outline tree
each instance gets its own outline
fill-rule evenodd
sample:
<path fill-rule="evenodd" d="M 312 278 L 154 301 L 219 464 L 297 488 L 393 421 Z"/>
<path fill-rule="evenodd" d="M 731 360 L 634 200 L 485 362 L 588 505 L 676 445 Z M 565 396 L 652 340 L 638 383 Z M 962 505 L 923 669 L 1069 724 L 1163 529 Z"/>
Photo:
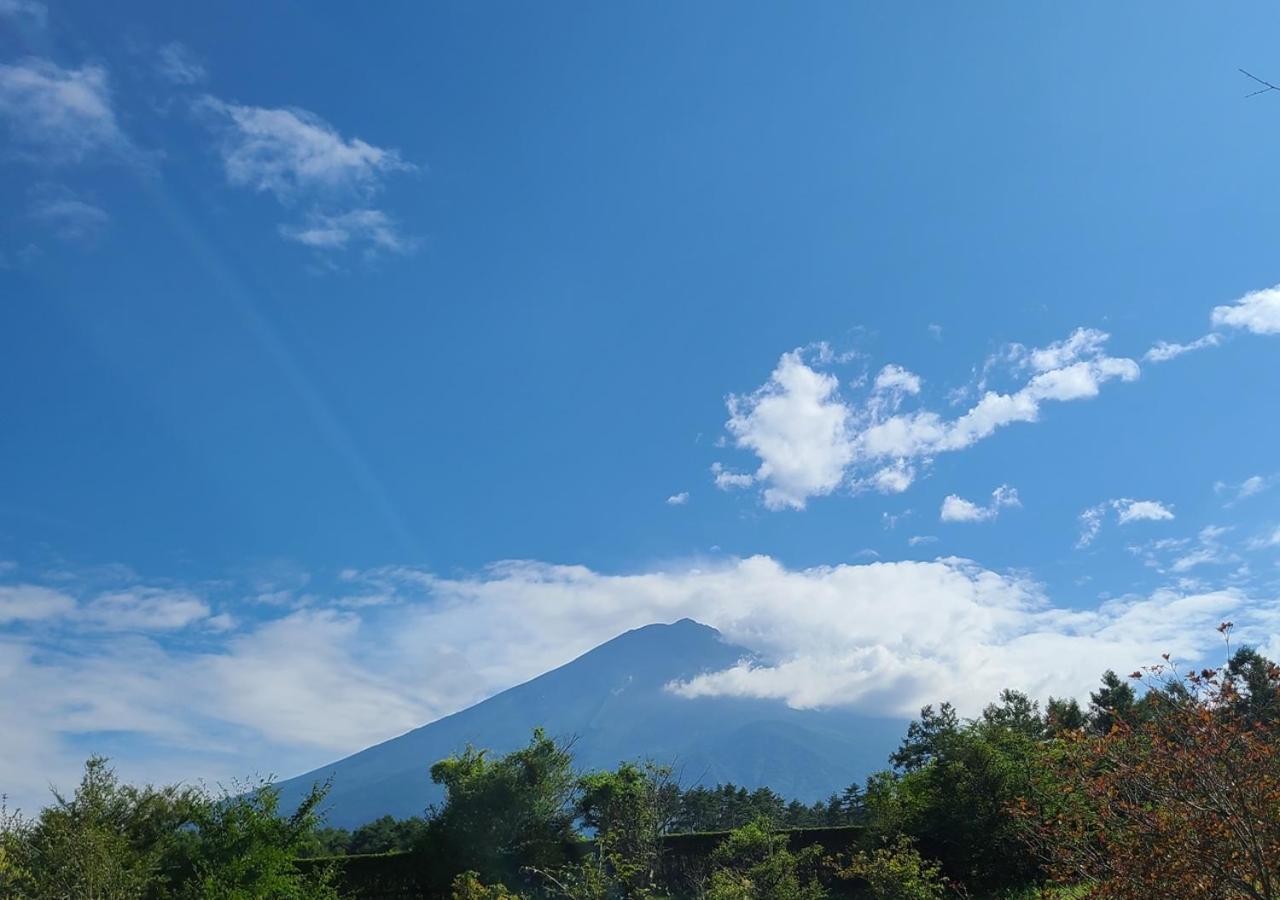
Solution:
<path fill-rule="evenodd" d="M 1102 684 L 1099 690 L 1090 694 L 1089 719 L 1089 727 L 1097 734 L 1106 734 L 1119 723 L 1133 721 L 1136 695 L 1131 685 L 1122 681 L 1113 670 L 1107 670 L 1102 677 Z"/>
<path fill-rule="evenodd" d="M 823 900 L 828 895 L 818 878 L 822 857 L 822 847 L 814 845 L 793 853 L 787 847 L 787 834 L 775 831 L 768 820 L 761 820 L 734 830 L 711 854 L 712 870 L 706 894 L 707 900 Z"/>
<path fill-rule="evenodd" d="M 291 815 L 280 815 L 278 787 L 266 780 L 250 785 L 240 785 L 200 805 L 194 818 L 194 839 L 189 850 L 190 874 L 177 895 L 194 900 L 247 900 L 272 897 L 276 900 L 319 900 L 338 897 L 330 884 L 331 873 L 321 868 L 304 873 L 294 864 L 306 849 L 319 823 L 318 809 L 328 791 L 328 785 L 315 785 Z"/>
<path fill-rule="evenodd" d="M 1059 880 L 1091 883 L 1093 896 L 1124 900 L 1172 895 L 1187 900 L 1216 900 L 1235 897 L 1274 900 L 1280 896 L 1280 747 L 1275 726 L 1253 714 L 1279 699 L 1275 688 L 1256 680 L 1250 695 L 1242 689 L 1243 674 L 1232 674 L 1230 667 L 1182 673 L 1165 663 L 1134 674 L 1167 699 L 1151 703 L 1144 718 L 1132 723 L 1120 718 L 1106 733 L 1068 735 L 1041 748 L 1045 763 L 1020 808 L 1030 841 Z"/>
<path fill-rule="evenodd" d="M 569 747 L 548 738 L 541 729 L 535 730 L 528 746 L 493 760 L 486 751 L 468 746 L 463 752 L 440 761 L 430 768 L 433 781 L 445 787 L 445 803 L 431 812 L 420 845 L 434 861 L 448 861 L 448 866 L 433 865 L 432 874 L 445 879 L 437 888 L 443 893 L 456 874 L 473 870 L 481 880 L 514 885 L 523 880 L 526 867 L 549 872 L 564 866 L 581 840 L 574 828 L 577 781 L 572 770 L 572 757 Z"/>
<path fill-rule="evenodd" d="M 938 864 L 925 859 L 916 851 L 910 839 L 902 835 L 892 845 L 869 851 L 861 851 L 853 855 L 849 862 L 837 871 L 840 878 L 865 882 L 874 900 L 940 900 L 948 889 Z"/>
<path fill-rule="evenodd" d="M 1059 736 L 1067 732 L 1079 731 L 1085 727 L 1087 723 L 1085 715 L 1078 702 L 1075 698 L 1058 698 L 1050 697 L 1046 703 L 1045 724 L 1046 733 L 1051 736 Z"/>
<path fill-rule="evenodd" d="M 1037 705 L 1016 691 L 1004 691 L 1000 703 L 989 706 L 980 719 L 962 722 L 949 704 L 924 707 L 919 720 L 911 724 L 899 750 L 891 758 L 900 771 L 879 773 L 868 779 L 863 800 L 867 825 L 872 839 L 889 845 L 902 835 L 912 837 L 926 853 L 938 860 L 949 876 L 973 888 L 1001 887 L 1030 880 L 1038 874 L 1038 860 L 1024 847 L 1018 825 L 1009 808 L 1025 790 L 1034 749 L 1044 728 Z"/>
<path fill-rule="evenodd" d="M 573 900 L 603 900 L 607 898 L 627 898 L 637 900 L 658 895 L 662 865 L 663 837 L 678 811 L 680 798 L 678 786 L 672 781 L 670 768 L 650 763 L 623 763 L 617 770 L 588 773 L 579 780 L 576 810 L 580 823 L 594 835 L 588 855 L 583 861 L 554 871 L 536 872 L 552 892 Z"/>
<path fill-rule="evenodd" d="M 1 824 L 4 867 L 0 869 L 0 884 L 8 895 L 33 898 L 85 898 L 89 900 L 159 897 L 181 877 L 182 849 L 191 838 L 187 831 L 205 802 L 199 792 L 186 787 L 140 788 L 121 784 L 105 758 L 89 758 L 80 782 L 70 799 L 55 791 L 52 803 L 30 822 L 11 815 Z"/>

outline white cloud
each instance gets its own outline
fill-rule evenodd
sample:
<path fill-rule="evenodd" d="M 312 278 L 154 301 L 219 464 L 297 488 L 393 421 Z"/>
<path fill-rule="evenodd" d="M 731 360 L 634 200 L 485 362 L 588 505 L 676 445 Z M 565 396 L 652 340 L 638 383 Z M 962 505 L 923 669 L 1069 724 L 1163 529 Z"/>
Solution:
<path fill-rule="evenodd" d="M 204 82 L 208 77 L 205 67 L 189 48 L 175 40 L 161 47 L 157 54 L 156 69 L 161 76 L 172 83 L 181 86 L 190 86 Z"/>
<path fill-rule="evenodd" d="M 919 377 L 892 364 L 880 370 L 866 398 L 859 404 L 842 398 L 836 377 L 812 367 L 800 349 L 784 354 L 766 384 L 747 396 L 730 395 L 727 429 L 737 447 L 752 451 L 761 462 L 749 480 L 733 475 L 722 466 L 713 470 L 721 487 L 760 483 L 766 507 L 802 509 L 809 498 L 829 494 L 844 486 L 854 490 L 870 488 L 888 493 L 905 491 L 916 475 L 915 464 L 927 465 L 935 454 L 963 450 L 1011 423 L 1038 421 L 1043 403 L 1071 401 L 1097 397 L 1102 385 L 1113 380 L 1132 381 L 1141 374 L 1136 361 L 1108 356 L 1102 350 L 1108 335 L 1092 329 L 1077 329 L 1070 337 L 1043 348 L 1012 347 L 999 358 L 1018 369 L 1035 373 L 1017 390 L 1007 394 L 988 389 L 970 410 L 951 420 L 927 408 L 900 412 L 901 403 L 921 390 Z"/>
<path fill-rule="evenodd" d="M 1259 335 L 1280 334 L 1280 285 L 1247 293 L 1233 304 L 1216 306 L 1212 311 L 1211 320 L 1214 325 L 1242 328 Z"/>
<path fill-rule="evenodd" d="M 96 65 L 86 65 L 78 69 L 66 69 L 44 59 L 30 58 L 15 64 L 0 64 L 0 115 L 9 135 L 12 153 L 25 160 L 44 163 L 74 163 L 94 158 L 121 159 L 136 158 L 136 152 L 120 127 L 113 106 L 106 69 Z"/>
<path fill-rule="evenodd" d="M 1121 499 L 1112 501 L 1113 506 L 1117 511 L 1119 525 L 1137 521 L 1157 521 L 1170 520 L 1174 518 L 1174 513 L 1160 501 Z"/>
<path fill-rule="evenodd" d="M 1090 545 L 1100 532 L 1108 510 L 1113 510 L 1116 514 L 1117 522 L 1121 525 L 1139 521 L 1155 521 L 1170 520 L 1174 518 L 1174 514 L 1170 508 L 1159 501 L 1121 498 L 1103 502 L 1082 512 L 1079 517 L 1081 533 L 1076 546 L 1082 548 Z"/>
<path fill-rule="evenodd" d="M 899 366 L 891 364 L 883 367 L 874 381 L 874 389 L 878 391 L 900 391 L 907 394 L 916 395 L 921 391 L 922 382 L 919 376 Z"/>
<path fill-rule="evenodd" d="M 783 355 L 767 383 L 749 396 L 731 396 L 728 401 L 730 416 L 727 426 L 738 447 L 753 450 L 762 461 L 753 478 L 767 484 L 762 496 L 766 507 L 803 509 L 810 497 L 828 494 L 838 487 L 853 456 L 849 410 L 837 396 L 838 380 L 832 375 L 818 372 L 806 366 L 798 350 Z"/>
<path fill-rule="evenodd" d="M 211 113 L 220 125 L 223 141 L 221 149 L 226 176 L 231 184 L 273 194 L 284 203 L 316 195 L 366 198 L 380 189 L 385 175 L 414 169 L 394 150 L 383 149 L 356 138 L 346 139 L 327 122 L 309 111 L 293 108 L 266 108 L 230 103 L 206 95 L 199 106 Z"/>
<path fill-rule="evenodd" d="M 1078 328 L 1066 339 L 1052 343 L 1043 348 L 1026 350 L 1021 356 L 1026 365 L 1038 372 L 1046 372 L 1066 367 L 1083 358 L 1099 356 L 1108 338 L 1108 334 L 1097 329 L 1085 328 Z"/>
<path fill-rule="evenodd" d="M 665 502 L 669 505 L 675 506 L 686 505 L 689 499 L 689 495 L 688 492 L 679 492 L 668 497 Z"/>
<path fill-rule="evenodd" d="M 417 241 L 401 234 L 395 222 L 383 211 L 376 209 L 355 209 L 332 215 L 313 210 L 303 225 L 280 225 L 280 232 L 286 238 L 317 250 L 340 250 L 359 245 L 365 246 L 367 252 L 385 251 L 400 254 L 408 253 L 417 247 Z"/>
<path fill-rule="evenodd" d="M 882 493 L 889 494 L 905 492 L 914 482 L 916 475 L 915 469 L 902 458 L 893 463 L 878 470 L 870 477 L 870 483 L 874 488 Z"/>
<path fill-rule="evenodd" d="M 727 469 L 717 462 L 712 464 L 711 469 L 716 487 L 722 490 L 730 490 L 739 489 L 751 486 L 755 482 L 755 477 L 748 473 L 735 472 Z"/>
<path fill-rule="evenodd" d="M 1236 484 L 1219 481 L 1214 484 L 1214 492 L 1220 494 L 1230 494 L 1229 498 L 1224 505 L 1229 507 L 1234 505 L 1240 501 L 1259 494 L 1271 488 L 1276 482 L 1276 476 L 1253 475 Z"/>
<path fill-rule="evenodd" d="M 76 607 L 75 600 L 64 593 L 45 587 L 28 584 L 0 585 L 0 625 L 45 620 L 70 614 Z"/>
<path fill-rule="evenodd" d="M 1194 341 L 1185 344 L 1163 341 L 1159 341 L 1144 354 L 1143 359 L 1149 362 L 1158 363 L 1170 360 L 1187 353 L 1206 348 L 1219 346 L 1222 340 L 1219 334 L 1211 332 Z"/>
<path fill-rule="evenodd" d="M 932 535 L 915 535 L 908 539 L 907 544 L 911 547 L 921 546 L 937 542 L 938 538 Z"/>
<path fill-rule="evenodd" d="M 210 608 L 206 602 L 189 592 L 155 588 L 137 587 L 100 594 L 84 606 L 84 615 L 88 620 L 101 627 L 114 630 L 158 631 L 180 629 L 210 617 Z"/>
<path fill-rule="evenodd" d="M 1016 489 L 1007 485 L 1002 485 L 993 491 L 991 504 L 983 506 L 953 494 L 947 496 L 943 501 L 940 512 L 940 522 L 978 522 L 994 520 L 999 514 L 1000 509 L 1006 507 L 1016 507 L 1021 506 Z"/>
<path fill-rule="evenodd" d="M 1280 547 L 1280 527 L 1277 527 L 1269 533 L 1253 539 L 1248 544 L 1249 549 L 1253 550 L 1257 550 L 1275 547 Z"/>
<path fill-rule="evenodd" d="M 385 178 L 394 173 L 413 171 L 416 167 L 402 159 L 397 151 L 377 147 L 358 138 L 345 138 L 325 120 L 311 112 L 295 108 L 266 108 L 231 103 L 206 95 L 198 104 L 215 125 L 221 136 L 221 156 L 228 183 L 271 194 L 286 207 L 305 202 L 310 208 L 303 222 L 279 226 L 281 235 L 323 253 L 363 247 L 366 257 L 383 252 L 405 254 L 417 247 L 417 240 L 402 234 L 392 216 L 367 204 L 382 189 Z"/>

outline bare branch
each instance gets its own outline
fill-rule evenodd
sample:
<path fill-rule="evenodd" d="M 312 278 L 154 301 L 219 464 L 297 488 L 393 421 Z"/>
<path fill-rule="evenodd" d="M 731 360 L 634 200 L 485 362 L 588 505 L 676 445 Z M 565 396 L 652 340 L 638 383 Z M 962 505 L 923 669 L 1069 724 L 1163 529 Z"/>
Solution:
<path fill-rule="evenodd" d="M 1240 67 L 1239 71 L 1247 77 L 1258 84 L 1264 87 L 1247 95 L 1245 99 L 1273 91 L 1280 91 L 1280 87 L 1268 81 L 1258 77 Z"/>

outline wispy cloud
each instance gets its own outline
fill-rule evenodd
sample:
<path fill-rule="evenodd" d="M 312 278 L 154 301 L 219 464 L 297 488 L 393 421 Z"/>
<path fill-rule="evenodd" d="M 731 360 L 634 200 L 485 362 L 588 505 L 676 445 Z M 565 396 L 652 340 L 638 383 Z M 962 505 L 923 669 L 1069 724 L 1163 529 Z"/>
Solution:
<path fill-rule="evenodd" d="M 24 22 L 42 29 L 47 24 L 48 12 L 46 4 L 32 0 L 0 0 L 0 18 L 9 18 Z"/>
<path fill-rule="evenodd" d="M 231 184 L 273 194 L 285 204 L 317 197 L 366 198 L 381 189 L 385 175 L 412 170 L 414 166 L 402 160 L 397 151 L 380 148 L 357 138 L 344 138 L 335 128 L 316 114 L 296 108 L 266 108 L 230 103 L 206 95 L 198 106 L 210 113 L 220 132 L 222 159 L 227 179 Z"/>
<path fill-rule="evenodd" d="M 1219 481 L 1214 484 L 1214 492 L 1220 495 L 1226 495 L 1228 499 L 1224 505 L 1230 507 L 1243 500 L 1262 493 L 1276 484 L 1276 476 L 1253 475 L 1236 484 Z"/>
<path fill-rule="evenodd" d="M 78 69 L 64 68 L 48 60 L 30 58 L 14 64 L 0 64 L 0 118 L 8 134 L 11 154 L 29 162 L 47 164 L 77 163 L 92 160 L 137 160 L 140 156 L 121 128 L 114 108 L 106 69 L 97 65 L 86 65 Z"/>
<path fill-rule="evenodd" d="M 197 104 L 219 136 L 219 147 L 225 175 L 229 184 L 272 195 L 286 208 L 306 207 L 302 221 L 279 226 L 281 236 L 321 252 L 361 248 L 367 256 L 383 252 L 402 254 L 414 250 L 418 241 L 402 233 L 391 215 L 370 205 L 372 198 L 382 190 L 387 176 L 416 170 L 396 150 L 381 148 L 355 137 L 345 137 L 317 114 L 295 108 L 268 108 L 232 103 L 206 95 Z"/>
<path fill-rule="evenodd" d="M 173 84 L 185 87 L 202 83 L 209 77 L 204 65 L 190 49 L 180 42 L 174 41 L 161 46 L 156 56 L 156 71 L 166 80 Z"/>
<path fill-rule="evenodd" d="M 1100 532 L 1107 512 L 1114 511 L 1118 523 L 1122 525 L 1142 521 L 1158 521 L 1171 520 L 1175 517 L 1171 508 L 1160 501 L 1121 498 L 1106 501 L 1085 510 L 1078 516 L 1081 530 L 1076 546 L 1082 548 L 1090 545 Z"/>
<path fill-rule="evenodd" d="M 1189 343 L 1180 343 L 1164 341 L 1159 341 L 1146 352 L 1143 357 L 1144 361 L 1156 363 L 1164 362 L 1178 357 L 1187 353 L 1202 349 L 1219 346 L 1222 339 L 1219 334 L 1211 332 Z"/>
<path fill-rule="evenodd" d="M 97 237 L 110 221 L 110 216 L 100 207 L 83 199 L 65 186 L 53 184 L 36 185 L 29 193 L 28 215 L 63 240 L 80 241 L 90 241 Z"/>
<path fill-rule="evenodd" d="M 682 506 L 687 504 L 689 500 L 689 496 L 688 492 L 679 492 L 668 497 L 666 500 L 667 505 L 678 506 Z"/>
<path fill-rule="evenodd" d="M 403 235 L 394 220 L 386 213 L 377 209 L 356 209 L 332 215 L 312 210 L 303 224 L 288 224 L 279 226 L 281 234 L 288 239 L 317 250 L 343 250 L 354 247 L 363 247 L 368 254 L 383 251 L 399 254 L 409 253 L 417 247 L 417 240 Z"/>

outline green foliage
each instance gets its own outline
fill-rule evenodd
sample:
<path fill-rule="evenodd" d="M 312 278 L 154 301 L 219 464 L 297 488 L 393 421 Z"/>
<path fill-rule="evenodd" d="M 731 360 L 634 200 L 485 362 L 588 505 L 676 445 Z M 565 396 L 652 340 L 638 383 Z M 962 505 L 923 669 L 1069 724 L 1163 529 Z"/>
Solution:
<path fill-rule="evenodd" d="M 839 872 L 840 877 L 865 882 L 874 900 L 938 900 L 946 894 L 947 886 L 939 865 L 923 858 L 905 836 L 900 836 L 892 845 L 858 853 Z"/>
<path fill-rule="evenodd" d="M 315 786 L 291 816 L 279 815 L 279 789 L 267 781 L 242 788 L 202 805 L 195 819 L 195 838 L 191 851 L 191 876 L 178 896 L 211 900 L 252 900 L 256 898 L 277 898 L 285 900 L 338 897 L 323 869 L 303 874 L 294 863 L 307 847 L 318 824 L 317 809 L 327 792 L 327 786 Z"/>
<path fill-rule="evenodd" d="M 33 898 L 140 898 L 163 897 L 180 875 L 181 848 L 189 841 L 183 829 L 192 823 L 204 801 L 196 790 L 173 787 L 159 789 L 121 785 L 105 759 L 94 757 L 88 761 L 81 781 L 70 799 L 55 792 L 53 803 L 31 822 L 11 815 L 4 818 L 2 839 L 4 867 L 0 869 L 0 884 L 8 895 Z"/>
<path fill-rule="evenodd" d="M 1036 704 L 1017 691 L 1004 691 L 999 703 L 990 705 L 978 720 L 962 721 L 947 703 L 936 709 L 927 705 L 891 758 L 900 771 L 879 773 L 868 779 L 864 800 L 869 830 L 876 840 L 890 844 L 903 834 L 912 838 L 931 856 L 940 861 L 948 874 L 974 888 L 1023 883 L 1039 876 L 1038 861 L 1025 846 L 1021 829 L 1010 807 L 1028 790 L 1034 751 L 1046 727 Z"/>
<path fill-rule="evenodd" d="M 427 822 L 421 845 L 428 859 L 449 861 L 434 877 L 448 879 L 438 886 L 443 891 L 457 874 L 473 870 L 482 880 L 510 885 L 524 883 L 524 869 L 551 871 L 564 867 L 580 839 L 574 828 L 576 783 L 570 749 L 550 739 L 538 728 L 528 746 L 494 760 L 484 751 L 471 747 L 432 766 L 431 778 L 446 789 L 446 799 Z"/>
<path fill-rule="evenodd" d="M 316 825 L 315 810 L 325 793 L 317 788 L 294 816 L 282 819 L 277 813 L 278 791 L 264 782 L 248 793 L 211 798 L 202 790 L 181 787 L 141 788 L 121 784 L 105 759 L 93 757 L 86 764 L 82 780 L 70 799 L 55 792 L 53 802 L 31 821 L 0 812 L 0 896 L 47 900 L 153 900 L 180 898 L 309 900 L 337 896 L 327 886 L 322 873 L 304 878 L 293 862 Z"/>
<path fill-rule="evenodd" d="M 1107 670 L 1102 677 L 1102 686 L 1090 695 L 1089 728 L 1093 733 L 1103 735 L 1108 733 L 1119 723 L 1133 721 L 1135 716 L 1136 694 L 1132 686 L 1119 678 L 1113 670 Z"/>
<path fill-rule="evenodd" d="M 787 834 L 774 830 L 768 820 L 761 820 L 734 830 L 711 854 L 712 869 L 706 893 L 707 900 L 823 900 L 828 896 L 818 877 L 823 852 L 820 846 L 814 845 L 794 853 L 787 848 Z"/>
<path fill-rule="evenodd" d="M 467 871 L 456 876 L 452 883 L 450 893 L 451 900 L 517 900 L 521 896 L 513 893 L 501 884 L 493 885 L 485 885 L 474 871 Z"/>

